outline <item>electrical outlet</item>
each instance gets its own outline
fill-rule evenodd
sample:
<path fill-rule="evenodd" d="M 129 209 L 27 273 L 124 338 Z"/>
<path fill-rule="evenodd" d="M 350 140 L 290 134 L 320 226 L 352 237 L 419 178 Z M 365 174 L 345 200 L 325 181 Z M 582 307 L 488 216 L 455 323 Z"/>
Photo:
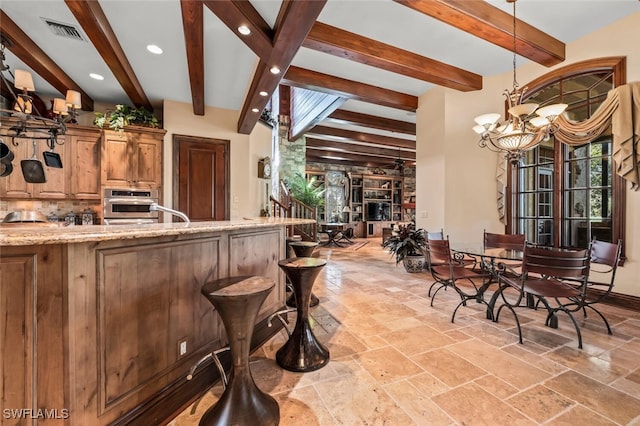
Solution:
<path fill-rule="evenodd" d="M 182 356 L 186 354 L 187 352 L 187 343 L 186 339 L 185 339 L 178 341 L 179 351 L 179 356 Z"/>

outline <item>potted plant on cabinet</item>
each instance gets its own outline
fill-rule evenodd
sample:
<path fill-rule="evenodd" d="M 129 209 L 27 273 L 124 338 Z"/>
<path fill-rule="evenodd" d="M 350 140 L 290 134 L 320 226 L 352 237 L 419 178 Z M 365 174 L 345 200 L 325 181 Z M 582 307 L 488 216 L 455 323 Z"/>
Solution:
<path fill-rule="evenodd" d="M 406 225 L 397 225 L 392 235 L 383 242 L 383 247 L 387 248 L 389 252 L 396 256 L 396 265 L 402 261 L 407 272 L 419 272 L 424 269 L 425 261 L 424 251 L 426 244 L 425 231 L 422 229 L 417 229 L 414 220 Z"/>
<path fill-rule="evenodd" d="M 109 110 L 105 113 L 97 112 L 95 114 L 94 124 L 102 129 L 105 125 L 113 130 L 121 133 L 126 125 L 141 125 L 155 128 L 159 127 L 159 122 L 158 118 L 144 107 L 134 108 L 127 105 L 117 104 L 114 110 Z"/>

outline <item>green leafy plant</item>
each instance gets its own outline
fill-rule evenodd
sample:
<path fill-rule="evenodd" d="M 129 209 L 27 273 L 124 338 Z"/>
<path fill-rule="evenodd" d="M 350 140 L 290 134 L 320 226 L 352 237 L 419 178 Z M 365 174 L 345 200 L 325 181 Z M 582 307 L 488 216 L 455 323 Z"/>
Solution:
<path fill-rule="evenodd" d="M 305 177 L 298 173 L 291 177 L 285 178 L 285 183 L 289 190 L 291 195 L 303 203 L 310 207 L 316 207 L 324 204 L 324 196 L 325 190 L 322 185 L 318 183 L 315 177 L 313 177 L 308 181 Z"/>
<path fill-rule="evenodd" d="M 426 232 L 422 229 L 417 229 L 414 221 L 406 225 L 398 225 L 398 229 L 394 231 L 393 235 L 386 239 L 383 243 L 383 247 L 387 248 L 389 253 L 395 255 L 396 259 L 396 264 L 400 262 L 408 256 L 415 256 L 424 255 L 424 250 L 426 246 Z"/>
<path fill-rule="evenodd" d="M 123 131 L 125 126 L 130 125 L 144 125 L 156 128 L 159 127 L 159 119 L 144 107 L 133 108 L 127 105 L 117 104 L 114 110 L 109 110 L 105 113 L 97 112 L 95 114 L 94 124 L 99 127 L 103 128 L 106 124 L 111 129 L 119 132 Z"/>

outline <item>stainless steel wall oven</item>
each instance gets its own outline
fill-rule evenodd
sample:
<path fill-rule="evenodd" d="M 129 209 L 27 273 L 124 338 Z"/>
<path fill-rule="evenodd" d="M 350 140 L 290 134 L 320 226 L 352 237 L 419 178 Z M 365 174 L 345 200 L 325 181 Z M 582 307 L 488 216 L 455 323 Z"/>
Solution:
<path fill-rule="evenodd" d="M 103 208 L 104 223 L 107 225 L 122 224 L 133 224 L 158 223 L 158 212 L 150 210 L 150 205 L 159 201 L 157 189 L 133 189 L 129 188 L 121 189 L 112 189 L 104 189 Z"/>

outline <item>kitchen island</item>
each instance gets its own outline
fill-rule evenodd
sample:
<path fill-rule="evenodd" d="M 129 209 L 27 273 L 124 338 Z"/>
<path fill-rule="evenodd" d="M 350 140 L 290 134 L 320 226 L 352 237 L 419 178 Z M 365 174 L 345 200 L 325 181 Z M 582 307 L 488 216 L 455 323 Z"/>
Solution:
<path fill-rule="evenodd" d="M 2 420 L 11 424 L 28 424 L 37 416 L 37 424 L 99 425 L 112 424 L 160 424 L 170 415 L 184 408 L 218 378 L 212 363 L 204 364 L 191 381 L 185 381 L 189 368 L 204 355 L 227 344 L 223 323 L 200 292 L 200 287 L 211 280 L 236 275 L 259 275 L 272 278 L 277 284 L 259 311 L 252 347 L 259 346 L 278 330 L 266 327 L 267 316 L 284 306 L 285 296 L 284 278 L 277 261 L 285 257 L 285 227 L 310 222 L 302 219 L 261 218 L 236 221 L 107 226 L 45 227 L 0 227 L 0 312 L 2 380 L 2 408 L 19 410 L 14 413 L 29 421 Z"/>

